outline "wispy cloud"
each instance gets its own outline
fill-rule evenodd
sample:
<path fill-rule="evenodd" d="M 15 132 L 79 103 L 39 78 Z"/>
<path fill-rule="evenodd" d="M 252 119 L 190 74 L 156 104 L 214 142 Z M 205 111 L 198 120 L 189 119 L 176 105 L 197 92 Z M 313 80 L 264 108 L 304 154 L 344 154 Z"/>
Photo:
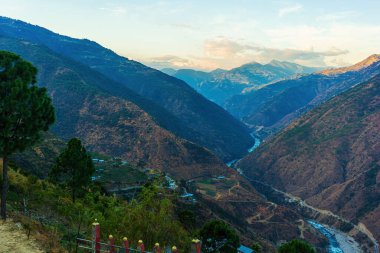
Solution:
<path fill-rule="evenodd" d="M 156 68 L 160 69 L 164 68 L 168 68 L 168 67 L 177 69 L 178 68 L 184 68 L 192 66 L 194 66 L 190 59 L 187 59 L 180 57 L 172 55 L 163 55 L 165 56 L 154 57 L 149 60 L 149 65 L 153 66 Z"/>
<path fill-rule="evenodd" d="M 246 45 L 237 41 L 231 40 L 227 38 L 221 37 L 219 37 L 214 39 L 208 40 L 205 41 L 203 47 L 205 55 L 209 57 L 216 58 L 226 58 L 238 56 L 239 54 L 244 53 L 248 51 L 253 48 L 252 46 L 248 45 Z"/>
<path fill-rule="evenodd" d="M 180 29 L 195 30 L 197 29 L 197 27 L 191 24 L 181 23 L 174 23 L 170 24 L 170 26 L 176 28 Z"/>
<path fill-rule="evenodd" d="M 328 13 L 321 15 L 316 18 L 317 21 L 323 21 L 332 22 L 339 21 L 347 19 L 354 18 L 360 15 L 360 13 L 356 11 L 345 11 L 341 12 L 336 12 Z"/>
<path fill-rule="evenodd" d="M 112 4 L 108 4 L 104 7 L 100 7 L 99 9 L 103 11 L 109 12 L 115 15 L 125 15 L 127 12 L 127 8 L 123 6 L 119 5 Z"/>
<path fill-rule="evenodd" d="M 278 15 L 279 17 L 283 17 L 289 14 L 298 12 L 302 10 L 303 8 L 304 7 L 300 4 L 296 3 L 297 4 L 290 5 L 282 8 L 278 10 Z"/>
<path fill-rule="evenodd" d="M 347 54 L 349 50 L 344 50 L 336 48 L 332 48 L 324 51 L 316 51 L 312 49 L 305 50 L 286 48 L 272 48 L 258 45 L 254 43 L 245 43 L 241 41 L 236 41 L 222 37 L 217 37 L 217 38 L 205 41 L 203 46 L 204 56 L 192 56 L 184 58 L 171 55 L 153 58 L 148 64 L 157 68 L 163 68 L 167 67 L 176 68 L 190 68 L 211 70 L 219 67 L 228 69 L 242 65 L 249 62 L 255 61 L 265 63 L 274 59 L 282 61 L 286 61 L 293 62 L 309 66 L 326 66 L 325 58 L 329 58 Z"/>
<path fill-rule="evenodd" d="M 323 58 L 342 55 L 348 53 L 348 51 L 335 48 L 324 51 L 314 51 L 313 49 L 307 50 L 291 49 L 287 48 L 283 49 L 273 48 L 258 45 L 251 43 L 242 43 L 225 38 L 218 38 L 213 40 L 209 40 L 204 43 L 204 51 L 207 56 L 215 58 L 221 58 L 225 59 L 236 58 L 249 59 L 264 62 L 269 61 L 274 59 L 286 61 L 291 61 L 295 62 L 300 61 L 309 62 L 309 65 L 324 65 Z"/>

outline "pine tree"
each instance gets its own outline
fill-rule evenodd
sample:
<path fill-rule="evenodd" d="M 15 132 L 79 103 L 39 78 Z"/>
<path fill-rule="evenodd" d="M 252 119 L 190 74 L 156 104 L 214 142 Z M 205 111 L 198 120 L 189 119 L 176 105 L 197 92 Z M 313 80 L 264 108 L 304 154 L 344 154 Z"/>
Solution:
<path fill-rule="evenodd" d="M 91 176 L 95 171 L 91 156 L 87 154 L 86 150 L 82 145 L 80 140 L 76 138 L 72 138 L 68 143 L 66 148 L 65 148 L 57 159 L 55 166 L 52 169 L 50 173 L 50 177 L 53 181 L 65 184 L 70 188 L 73 202 L 75 202 L 76 197 L 78 192 L 84 187 L 88 185 L 91 181 Z"/>
<path fill-rule="evenodd" d="M 1 215 L 2 219 L 6 220 L 6 203 L 8 187 L 8 156 L 17 151 L 21 151 L 37 142 L 39 139 L 42 131 L 47 131 L 49 127 L 55 120 L 54 108 L 52 105 L 51 100 L 48 96 L 45 88 L 36 87 L 36 79 L 37 69 L 30 63 L 24 60 L 17 55 L 6 51 L 0 51 L 0 155 L 3 159 L 3 172 L 2 183 L 1 206 Z"/>

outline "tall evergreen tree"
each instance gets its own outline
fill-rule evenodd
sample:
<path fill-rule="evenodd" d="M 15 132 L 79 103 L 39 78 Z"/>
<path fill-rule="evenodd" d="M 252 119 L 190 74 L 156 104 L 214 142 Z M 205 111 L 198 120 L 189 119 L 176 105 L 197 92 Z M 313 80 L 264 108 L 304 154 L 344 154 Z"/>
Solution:
<path fill-rule="evenodd" d="M 78 192 L 84 187 L 88 185 L 91 181 L 91 176 L 95 171 L 91 156 L 87 154 L 86 150 L 82 145 L 80 140 L 76 138 L 72 138 L 68 143 L 66 148 L 62 152 L 58 158 L 55 165 L 50 172 L 50 176 L 52 180 L 66 185 L 70 188 L 72 195 L 72 199 L 74 203 Z"/>
<path fill-rule="evenodd" d="M 36 87 L 36 79 L 37 69 L 30 63 L 24 60 L 17 55 L 6 51 L 0 51 L 0 155 L 3 159 L 3 172 L 2 183 L 1 206 L 1 215 L 2 219 L 6 220 L 6 202 L 8 187 L 8 156 L 17 151 L 22 151 L 26 148 L 34 144 L 40 137 L 41 131 L 47 131 L 49 126 L 55 121 L 54 107 L 52 105 L 51 100 L 48 96 L 45 88 Z"/>

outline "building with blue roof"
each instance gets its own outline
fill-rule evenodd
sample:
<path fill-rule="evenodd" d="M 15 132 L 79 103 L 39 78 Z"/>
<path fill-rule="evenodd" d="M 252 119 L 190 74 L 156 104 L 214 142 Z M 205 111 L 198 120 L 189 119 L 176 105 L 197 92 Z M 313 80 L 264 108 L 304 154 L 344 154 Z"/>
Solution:
<path fill-rule="evenodd" d="M 255 253 L 255 252 L 254 250 L 243 245 L 239 245 L 241 246 L 237 249 L 239 253 Z"/>

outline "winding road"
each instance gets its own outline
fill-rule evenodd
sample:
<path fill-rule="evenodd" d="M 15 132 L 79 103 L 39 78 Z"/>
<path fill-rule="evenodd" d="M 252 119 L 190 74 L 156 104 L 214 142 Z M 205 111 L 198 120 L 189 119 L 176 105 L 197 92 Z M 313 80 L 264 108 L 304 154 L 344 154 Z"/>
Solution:
<path fill-rule="evenodd" d="M 256 180 L 252 179 L 248 177 L 242 173 L 239 173 L 253 184 L 258 184 L 263 185 L 282 195 L 283 195 L 284 199 L 290 202 L 297 203 L 301 207 L 305 207 L 315 212 L 332 217 L 343 222 L 351 224 L 354 228 L 361 232 L 365 235 L 371 240 L 374 245 L 374 253 L 379 253 L 378 248 L 378 243 L 371 232 L 368 230 L 364 224 L 360 223 L 356 225 L 344 218 L 335 214 L 328 210 L 319 209 L 308 204 L 304 201 L 298 197 L 294 196 L 290 194 L 277 189 L 266 183 Z M 348 242 L 352 241 L 352 244 L 358 244 L 353 238 L 349 236 L 345 233 L 335 228 L 334 229 L 341 237 L 339 241 L 341 245 L 342 244 L 348 241 Z M 352 251 L 348 249 L 351 247 L 343 247 L 342 252 L 347 253 L 351 253 L 362 252 L 360 251 Z"/>
<path fill-rule="evenodd" d="M 331 212 L 331 211 L 319 209 L 309 205 L 304 201 L 297 197 L 285 192 L 279 190 L 266 183 L 255 180 L 250 178 L 245 175 L 241 169 L 233 166 L 241 159 L 236 159 L 229 162 L 226 165 L 237 170 L 240 175 L 244 177 L 252 183 L 253 182 L 261 184 L 271 188 L 274 191 L 281 194 L 286 198 L 293 202 L 298 203 L 302 207 L 306 207 L 318 213 L 330 216 L 342 221 L 353 225 L 356 229 L 364 234 L 373 242 L 374 246 L 374 253 L 379 253 L 379 248 L 378 243 L 370 231 L 366 227 L 364 224 L 360 223 L 357 225 L 353 224 L 349 221 Z M 323 231 L 328 231 L 329 235 L 334 234 L 339 234 L 339 239 L 335 238 L 335 241 L 330 241 L 329 237 L 325 235 L 329 240 L 331 249 L 329 253 L 352 253 L 362 252 L 359 245 L 353 238 L 349 236 L 345 233 L 341 231 L 336 229 L 331 229 L 330 232 L 328 227 Z M 261 144 L 261 140 L 251 134 L 251 135 L 255 140 L 255 144 L 247 151 L 250 153 L 254 151 Z M 325 226 L 314 221 L 314 224 L 318 224 L 323 227 Z M 342 244 L 342 246 L 339 245 Z"/>

